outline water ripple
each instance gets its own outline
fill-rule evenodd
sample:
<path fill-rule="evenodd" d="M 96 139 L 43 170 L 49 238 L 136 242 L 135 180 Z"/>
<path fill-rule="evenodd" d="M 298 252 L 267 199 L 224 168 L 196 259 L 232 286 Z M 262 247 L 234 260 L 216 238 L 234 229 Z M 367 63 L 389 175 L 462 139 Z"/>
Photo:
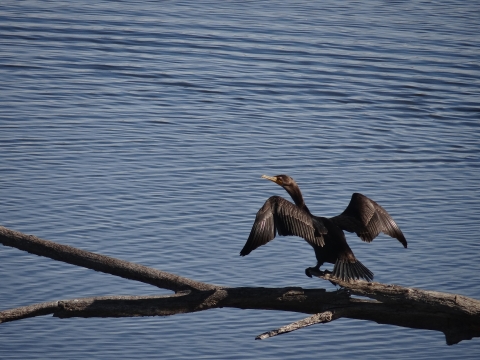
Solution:
<path fill-rule="evenodd" d="M 373 271 L 378 281 L 480 297 L 478 241 L 480 206 L 479 40 L 480 27 L 476 5 L 457 1 L 431 2 L 376 1 L 336 3 L 332 1 L 283 3 L 189 2 L 168 3 L 136 2 L 14 2 L 0 4 L 0 107 L 0 167 L 1 225 L 49 239 L 208 282 L 233 286 L 322 286 L 332 291 L 330 284 L 315 283 L 304 275 L 304 268 L 315 264 L 314 254 L 301 238 L 280 238 L 244 258 L 238 257 L 258 209 L 271 194 L 286 195 L 283 190 L 259 178 L 263 174 L 289 173 L 298 181 L 313 213 L 333 217 L 343 210 L 353 192 L 361 192 L 381 203 L 397 220 L 410 243 L 407 251 L 386 236 L 366 245 L 350 234 L 346 235 L 357 257 Z M 297 314 L 222 309 L 170 318 L 61 320 L 43 317 L 2 325 L 0 358 L 35 358 L 48 353 L 50 358 L 159 358 L 284 358 L 307 359 L 320 352 L 326 358 L 475 358 L 480 348 L 477 340 L 446 348 L 441 334 L 346 320 L 305 330 L 265 342 L 253 342 L 254 335 L 302 318 Z M 4 248 L 0 249 L 1 301 L 2 309 L 56 299 L 111 294 L 147 294 L 165 291 Z"/>

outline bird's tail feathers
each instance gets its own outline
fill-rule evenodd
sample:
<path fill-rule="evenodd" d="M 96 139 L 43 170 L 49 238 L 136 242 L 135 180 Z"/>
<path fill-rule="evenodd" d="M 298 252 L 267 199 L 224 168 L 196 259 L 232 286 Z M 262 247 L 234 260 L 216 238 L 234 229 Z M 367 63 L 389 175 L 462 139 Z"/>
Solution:
<path fill-rule="evenodd" d="M 345 281 L 360 279 L 364 279 L 369 282 L 373 280 L 374 274 L 358 260 L 355 260 L 355 262 L 351 262 L 347 260 L 339 259 L 335 263 L 332 275 L 335 277 Z"/>

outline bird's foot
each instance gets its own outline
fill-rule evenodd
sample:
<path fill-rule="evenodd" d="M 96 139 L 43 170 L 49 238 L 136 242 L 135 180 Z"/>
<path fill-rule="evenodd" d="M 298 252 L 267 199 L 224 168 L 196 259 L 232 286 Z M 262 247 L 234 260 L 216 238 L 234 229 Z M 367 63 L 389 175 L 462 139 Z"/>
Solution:
<path fill-rule="evenodd" d="M 318 268 L 312 267 L 310 267 L 305 269 L 305 273 L 308 277 L 312 278 L 312 276 L 321 277 L 332 274 L 332 271 L 326 270 L 322 271 Z M 329 279 L 329 280 L 333 285 L 337 286 L 337 284 Z"/>
<path fill-rule="evenodd" d="M 310 267 L 305 269 L 305 274 L 309 277 L 311 278 L 313 276 L 323 276 L 326 274 L 330 274 L 331 272 L 327 270 L 323 271 L 322 271 L 318 268 L 314 267 Z"/>

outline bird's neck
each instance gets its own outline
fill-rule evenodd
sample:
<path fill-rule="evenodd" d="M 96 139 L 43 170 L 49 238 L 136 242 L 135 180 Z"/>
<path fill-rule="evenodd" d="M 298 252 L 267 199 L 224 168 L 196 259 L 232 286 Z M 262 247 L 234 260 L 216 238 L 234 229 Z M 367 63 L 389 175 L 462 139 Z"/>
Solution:
<path fill-rule="evenodd" d="M 306 211 L 310 214 L 311 214 L 308 208 L 305 203 L 303 196 L 299 188 L 298 187 L 294 187 L 292 188 L 284 189 L 288 192 L 292 199 L 299 208 Z"/>

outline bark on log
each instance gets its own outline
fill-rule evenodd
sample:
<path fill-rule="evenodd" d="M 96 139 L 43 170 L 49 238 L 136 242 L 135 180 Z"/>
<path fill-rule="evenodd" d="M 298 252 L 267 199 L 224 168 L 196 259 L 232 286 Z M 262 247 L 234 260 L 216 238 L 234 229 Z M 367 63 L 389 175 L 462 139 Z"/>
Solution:
<path fill-rule="evenodd" d="M 263 339 L 292 331 L 318 323 L 330 322 L 341 317 L 374 321 L 378 323 L 421 329 L 434 330 L 443 332 L 449 345 L 480 336 L 480 301 L 460 295 L 361 281 L 345 282 L 320 272 L 314 275 L 341 285 L 341 290 L 328 292 L 324 289 L 280 288 L 259 288 L 249 287 L 231 288 L 200 282 L 140 265 L 81 250 L 10 230 L 0 226 L 0 242 L 4 245 L 14 247 L 38 255 L 137 281 L 143 282 L 163 288 L 175 291 L 174 295 L 160 296 L 110 296 L 56 301 L 26 306 L 0 312 L 0 323 L 49 314 L 60 318 L 79 317 L 122 317 L 145 316 L 165 316 L 225 307 L 244 309 L 277 310 L 296 312 L 314 315 L 278 329 L 259 335 L 256 339 Z M 371 299 L 352 298 L 351 294 L 364 296 Z"/>

